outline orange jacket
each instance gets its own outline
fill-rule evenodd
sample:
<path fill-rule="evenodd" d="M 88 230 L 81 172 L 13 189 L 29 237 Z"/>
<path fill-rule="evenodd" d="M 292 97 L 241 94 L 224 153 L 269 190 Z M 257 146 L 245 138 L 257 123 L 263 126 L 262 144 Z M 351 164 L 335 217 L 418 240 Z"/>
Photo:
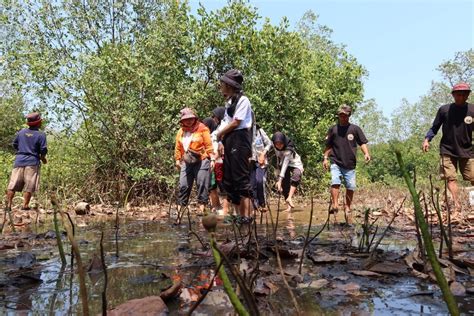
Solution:
<path fill-rule="evenodd" d="M 193 134 L 191 142 L 188 148 L 193 151 L 201 153 L 201 160 L 203 160 L 211 157 L 213 153 L 213 148 L 212 144 L 209 130 L 204 124 L 199 122 L 198 128 Z M 181 127 L 176 136 L 175 149 L 175 160 L 182 160 L 183 156 L 185 152 L 182 142 L 183 133 L 184 133 Z"/>

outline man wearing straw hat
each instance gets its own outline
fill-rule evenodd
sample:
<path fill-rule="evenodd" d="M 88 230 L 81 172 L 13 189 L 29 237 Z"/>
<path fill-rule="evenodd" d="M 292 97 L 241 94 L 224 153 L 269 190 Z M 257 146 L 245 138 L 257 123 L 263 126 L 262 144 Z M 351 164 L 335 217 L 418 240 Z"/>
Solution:
<path fill-rule="evenodd" d="M 42 123 L 41 115 L 37 112 L 33 112 L 26 116 L 28 128 L 24 128 L 18 132 L 13 142 L 13 146 L 16 151 L 16 155 L 14 163 L 14 168 L 11 175 L 7 190 L 7 208 L 11 209 L 13 200 L 15 193 L 23 191 L 23 198 L 24 198 L 22 210 L 30 210 L 29 204 L 32 194 L 37 191 L 39 187 L 40 166 L 41 162 L 46 165 L 47 143 L 45 133 L 39 130 Z"/>

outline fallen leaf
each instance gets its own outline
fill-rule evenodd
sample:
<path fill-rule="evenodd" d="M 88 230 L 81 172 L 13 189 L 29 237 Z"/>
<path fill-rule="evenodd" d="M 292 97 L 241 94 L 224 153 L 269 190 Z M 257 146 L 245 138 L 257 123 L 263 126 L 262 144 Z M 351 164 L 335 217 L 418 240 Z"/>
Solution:
<path fill-rule="evenodd" d="M 461 283 L 457 282 L 452 282 L 450 286 L 450 289 L 453 295 L 456 296 L 463 296 L 466 294 L 466 290 L 464 286 Z"/>
<path fill-rule="evenodd" d="M 337 262 L 344 263 L 348 261 L 347 257 L 338 256 L 334 256 L 329 254 L 323 253 L 317 253 L 319 254 L 308 255 L 308 256 L 314 263 L 318 264 L 331 263 Z"/>
<path fill-rule="evenodd" d="M 112 316 L 127 315 L 168 315 L 169 312 L 167 306 L 159 296 L 144 297 L 146 298 L 135 299 L 128 301 L 118 306 L 112 310 L 107 312 L 107 314 Z"/>
<path fill-rule="evenodd" d="M 360 293 L 360 285 L 356 283 L 352 282 L 345 284 L 336 284 L 334 285 L 335 289 L 344 291 L 347 294 L 353 295 L 354 296 L 358 296 Z"/>
<path fill-rule="evenodd" d="M 382 275 L 378 273 L 366 270 L 351 270 L 347 272 L 349 272 L 355 275 L 360 276 L 377 277 L 381 277 Z"/>
<path fill-rule="evenodd" d="M 311 281 L 311 283 L 307 286 L 314 289 L 320 289 L 327 286 L 329 283 L 329 281 L 325 279 L 318 279 L 320 280 Z"/>
<path fill-rule="evenodd" d="M 384 274 L 399 275 L 404 274 L 408 272 L 408 270 L 406 266 L 402 264 L 394 262 L 381 262 L 383 263 L 378 263 L 371 267 L 369 270 L 373 272 L 376 272 Z"/>

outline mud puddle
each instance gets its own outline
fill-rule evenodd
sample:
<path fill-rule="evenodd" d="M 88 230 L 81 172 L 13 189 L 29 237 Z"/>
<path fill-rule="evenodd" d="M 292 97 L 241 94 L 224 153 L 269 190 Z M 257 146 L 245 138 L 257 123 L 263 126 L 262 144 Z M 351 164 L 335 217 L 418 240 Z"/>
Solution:
<path fill-rule="evenodd" d="M 344 228 L 332 224 L 329 229 L 316 238 L 307 250 L 308 256 L 304 261 L 302 273 L 298 273 L 299 257 L 283 258 L 283 267 L 288 281 L 293 290 L 302 311 L 307 315 L 328 314 L 376 314 L 406 315 L 421 314 L 448 314 L 437 285 L 428 280 L 422 280 L 411 276 L 408 270 L 364 276 L 364 256 L 356 252 L 357 237 L 353 228 Z M 187 225 L 176 226 L 167 221 L 128 221 L 120 226 L 117 239 L 113 222 L 91 224 L 87 227 L 77 228 L 77 236 L 84 263 L 89 263 L 93 257 L 98 255 L 100 232 L 105 231 L 104 245 L 108 277 L 107 304 L 109 309 L 132 299 L 156 295 L 171 285 L 176 278 L 180 278 L 184 286 L 180 296 L 166 303 L 171 314 L 185 314 L 189 308 L 208 287 L 214 272 L 214 261 L 193 235 L 189 235 Z M 24 315 L 70 315 L 81 314 L 82 309 L 77 274 L 68 266 L 62 270 L 54 241 L 39 246 L 32 243 L 31 247 L 17 247 L 0 251 L 0 314 L 15 315 L 21 311 Z M 271 251 L 271 245 L 266 247 L 262 244 L 262 253 L 269 256 L 260 256 L 260 274 L 254 290 L 262 314 L 291 315 L 295 313 Z M 290 249 L 301 249 L 306 231 L 305 220 L 296 212 L 289 217 L 281 211 L 278 234 L 282 247 Z M 396 262 L 399 269 L 403 264 L 403 257 L 417 246 L 414 240 L 404 241 L 395 233 L 386 237 L 379 248 L 383 249 L 378 259 L 382 262 Z M 211 293 L 195 312 L 204 315 L 229 314 L 234 311 L 222 289 L 222 283 L 216 277 Z M 101 314 L 101 294 L 104 282 L 103 273 L 88 273 L 87 284 L 90 309 L 91 314 Z M 466 314 L 474 314 L 474 297 L 468 293 L 457 298 L 462 312 Z M 219 241 L 232 240 L 234 233 L 232 225 L 220 225 Z M 258 227 L 259 235 L 268 236 L 272 233 L 270 225 L 264 222 Z M 18 269 L 18 256 L 26 252 L 33 254 L 35 258 L 25 257 L 25 267 Z M 468 288 L 474 286 L 474 279 L 467 274 L 458 278 Z M 193 229 L 205 240 L 208 235 L 197 221 Z M 320 225 L 312 228 L 312 234 L 319 230 Z M 250 264 L 252 259 L 241 259 Z M 319 259 L 330 257 L 327 262 Z M 66 253 L 70 251 L 66 241 Z M 67 255 L 68 264 L 72 258 Z"/>

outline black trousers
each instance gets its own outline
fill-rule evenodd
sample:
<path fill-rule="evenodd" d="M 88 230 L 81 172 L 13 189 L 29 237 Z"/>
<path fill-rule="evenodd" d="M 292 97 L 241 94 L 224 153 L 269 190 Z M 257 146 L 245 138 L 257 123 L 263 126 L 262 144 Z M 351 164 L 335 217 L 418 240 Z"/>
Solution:
<path fill-rule="evenodd" d="M 251 144 L 251 132 L 246 129 L 241 129 L 239 130 L 235 130 L 226 135 L 223 142 L 224 148 L 224 168 L 223 185 L 228 199 L 234 204 L 239 204 L 242 197 L 251 197 L 250 172 L 250 164 L 249 159 L 251 156 L 252 151 Z"/>

